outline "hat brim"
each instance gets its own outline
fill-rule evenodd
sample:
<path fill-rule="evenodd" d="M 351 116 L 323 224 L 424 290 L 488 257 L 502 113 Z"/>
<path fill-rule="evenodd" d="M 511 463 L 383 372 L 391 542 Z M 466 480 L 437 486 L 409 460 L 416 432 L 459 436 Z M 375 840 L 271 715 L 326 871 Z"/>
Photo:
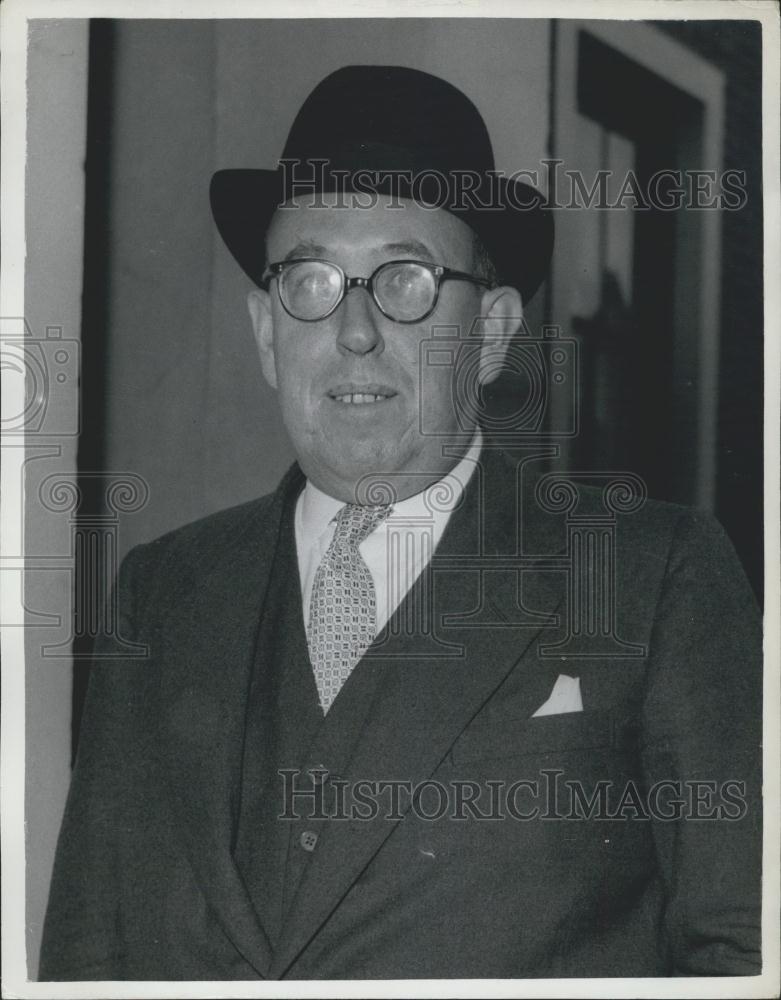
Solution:
<path fill-rule="evenodd" d="M 552 211 L 544 207 L 542 197 L 536 189 L 519 181 L 497 176 L 492 179 L 491 207 L 483 208 L 468 204 L 457 210 L 446 207 L 472 228 L 482 241 L 497 271 L 500 282 L 517 288 L 525 305 L 529 302 L 546 276 L 552 252 L 554 231 Z M 211 209 L 220 235 L 241 268 L 254 283 L 261 285 L 266 262 L 264 241 L 267 228 L 275 211 L 285 200 L 282 171 L 257 169 L 225 169 L 214 174 L 210 188 Z"/>

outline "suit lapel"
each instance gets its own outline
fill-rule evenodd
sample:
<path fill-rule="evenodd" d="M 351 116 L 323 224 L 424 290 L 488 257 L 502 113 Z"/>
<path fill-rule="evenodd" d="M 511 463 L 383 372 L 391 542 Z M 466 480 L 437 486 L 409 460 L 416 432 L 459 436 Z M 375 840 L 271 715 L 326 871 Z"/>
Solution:
<path fill-rule="evenodd" d="M 403 780 L 415 785 L 430 777 L 447 755 L 456 738 L 518 664 L 530 674 L 525 694 L 529 716 L 539 702 L 541 671 L 537 668 L 536 639 L 543 627 L 554 625 L 562 593 L 560 585 L 542 575 L 529 574 L 520 599 L 518 574 L 509 564 L 518 554 L 521 500 L 514 473 L 500 456 L 488 453 L 471 479 L 461 508 L 453 514 L 429 569 L 433 598 L 433 629 L 437 642 L 419 628 L 386 640 L 385 630 L 347 683 L 361 673 L 362 717 L 347 759 L 336 762 L 347 782 Z M 283 976 L 396 826 L 381 810 L 376 819 L 332 822 L 325 827 L 291 907 L 271 972 L 275 977 Z M 534 534 L 537 552 L 558 551 L 563 540 L 541 523 Z M 424 582 L 420 579 L 389 623 L 410 619 Z"/>
<path fill-rule="evenodd" d="M 232 857 L 238 811 L 246 708 L 256 636 L 278 538 L 283 505 L 301 481 L 300 471 L 294 466 L 272 498 L 270 506 L 261 507 L 244 530 L 225 534 L 202 556 L 205 569 L 214 558 L 207 576 L 172 599 L 173 611 L 161 633 L 163 671 L 161 700 L 164 710 L 160 732 L 160 756 L 168 775 L 174 813 L 201 890 L 239 952 L 261 976 L 267 975 L 271 957 L 270 944 Z"/>

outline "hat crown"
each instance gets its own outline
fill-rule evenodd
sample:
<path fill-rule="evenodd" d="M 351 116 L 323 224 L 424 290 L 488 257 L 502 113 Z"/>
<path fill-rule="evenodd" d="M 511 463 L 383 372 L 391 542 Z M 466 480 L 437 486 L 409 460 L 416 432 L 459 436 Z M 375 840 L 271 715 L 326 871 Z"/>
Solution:
<path fill-rule="evenodd" d="M 484 173 L 494 169 L 494 159 L 488 132 L 478 109 L 461 91 L 447 82 L 422 71 L 394 66 L 348 66 L 335 71 L 318 84 L 303 104 L 291 128 L 283 154 L 283 159 L 300 160 L 326 159 L 330 170 L 415 171 L 437 170 L 441 173 L 468 170 Z"/>

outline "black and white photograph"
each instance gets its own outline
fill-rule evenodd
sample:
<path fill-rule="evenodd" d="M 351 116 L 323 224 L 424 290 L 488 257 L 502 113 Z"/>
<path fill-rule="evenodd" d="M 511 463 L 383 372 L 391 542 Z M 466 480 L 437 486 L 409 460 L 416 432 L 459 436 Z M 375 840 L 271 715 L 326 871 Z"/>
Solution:
<path fill-rule="evenodd" d="M 2 623 L 3 995 L 11 997 L 546 996 L 779 996 L 779 7 L 773 2 L 374 4 L 127 4 L 5 0 L 2 15 Z"/>

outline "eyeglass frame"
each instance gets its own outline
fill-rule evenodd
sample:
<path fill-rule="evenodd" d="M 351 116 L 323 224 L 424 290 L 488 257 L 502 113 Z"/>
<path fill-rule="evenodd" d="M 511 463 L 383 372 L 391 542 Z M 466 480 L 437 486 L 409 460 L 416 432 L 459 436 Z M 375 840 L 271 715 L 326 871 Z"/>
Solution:
<path fill-rule="evenodd" d="M 353 287 L 364 288 L 369 294 L 382 315 L 393 322 L 405 325 L 420 323 L 431 315 L 437 307 L 442 282 L 448 280 L 462 280 L 491 289 L 495 288 L 496 284 L 487 279 L 425 261 L 405 258 L 383 262 L 367 277 L 348 276 L 340 266 L 323 258 L 301 257 L 277 262 L 267 265 L 262 281 L 262 286 L 267 292 L 272 279 L 279 276 L 286 267 L 303 263 L 317 263 L 326 264 L 335 269 L 341 276 L 341 292 L 335 303 L 324 315 L 311 319 L 304 319 L 293 314 L 285 303 L 277 282 L 277 290 L 280 301 L 285 311 L 294 319 L 300 322 L 319 322 L 331 316 L 342 303 Z M 422 267 L 430 272 L 435 280 L 435 285 L 433 301 L 429 309 L 420 317 L 410 320 L 398 320 L 385 311 L 378 299 L 374 287 L 374 280 L 377 274 L 385 268 L 396 264 L 412 264 Z"/>

